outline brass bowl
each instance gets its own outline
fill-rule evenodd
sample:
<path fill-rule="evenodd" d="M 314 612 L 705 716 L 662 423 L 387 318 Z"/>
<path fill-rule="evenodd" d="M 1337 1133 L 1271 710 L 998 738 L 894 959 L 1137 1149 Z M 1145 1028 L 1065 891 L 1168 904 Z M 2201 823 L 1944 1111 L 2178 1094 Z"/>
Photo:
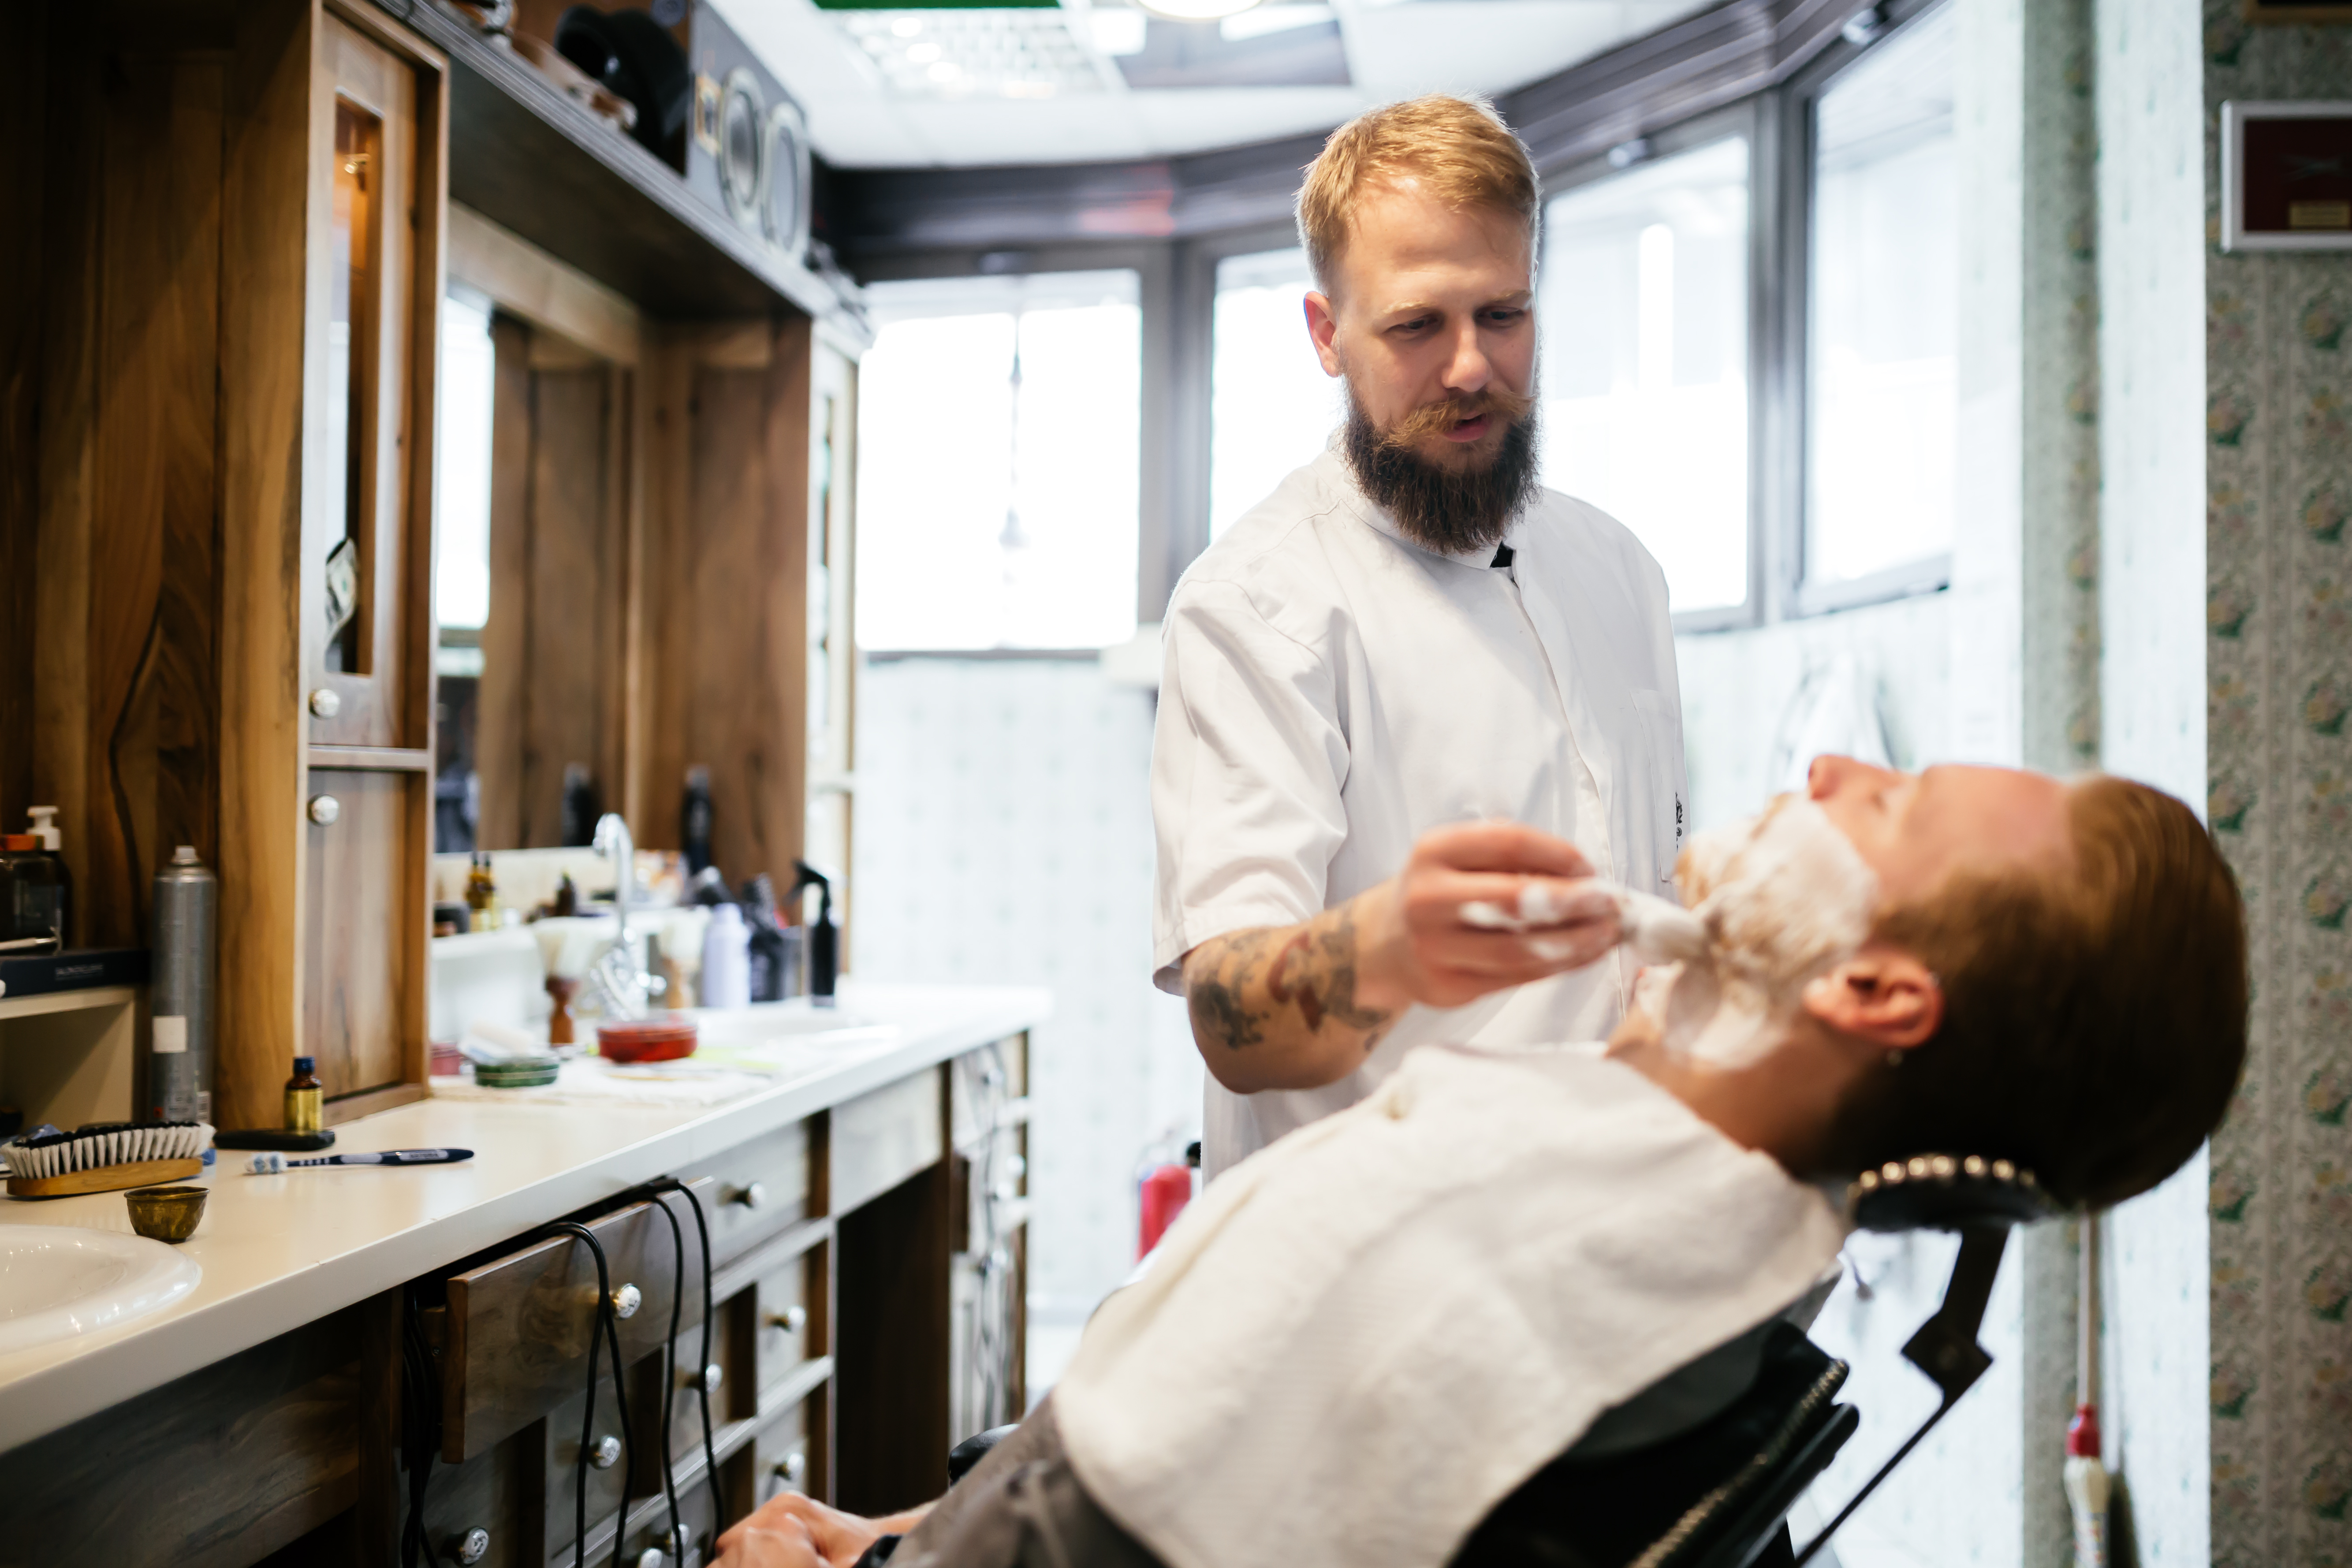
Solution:
<path fill-rule="evenodd" d="M 201 1220 L 208 1195 L 208 1188 L 199 1185 L 170 1185 L 135 1189 L 124 1194 L 132 1227 L 140 1236 L 176 1245 L 189 1238 Z"/>

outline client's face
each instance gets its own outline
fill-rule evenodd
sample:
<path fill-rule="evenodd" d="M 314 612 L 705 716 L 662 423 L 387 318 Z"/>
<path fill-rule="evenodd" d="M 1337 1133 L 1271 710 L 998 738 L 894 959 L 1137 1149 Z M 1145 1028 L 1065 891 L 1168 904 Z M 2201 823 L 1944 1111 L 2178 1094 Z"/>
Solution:
<path fill-rule="evenodd" d="M 1989 868 L 2003 863 L 2056 868 L 2071 856 L 2065 784 L 2047 775 L 2003 768 L 1949 765 L 1933 767 L 1916 774 L 1880 768 L 1843 756 L 1824 755 L 1810 764 L 1807 795 L 1836 826 L 1878 878 L 1880 910 L 1906 906 L 1930 895 L 1958 868 Z"/>

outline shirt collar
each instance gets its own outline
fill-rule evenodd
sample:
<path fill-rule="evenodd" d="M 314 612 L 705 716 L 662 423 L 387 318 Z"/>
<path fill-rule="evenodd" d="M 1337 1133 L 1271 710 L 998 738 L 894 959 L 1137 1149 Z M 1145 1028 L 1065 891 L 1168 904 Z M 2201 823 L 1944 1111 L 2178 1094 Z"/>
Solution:
<path fill-rule="evenodd" d="M 1482 570 L 1493 569 L 1496 552 L 1495 544 L 1463 552 L 1438 550 L 1418 542 L 1402 531 L 1386 508 L 1381 507 L 1365 495 L 1346 457 L 1335 447 L 1328 447 L 1316 460 L 1326 482 L 1347 510 L 1371 528 L 1408 548 L 1465 566 Z M 1525 512 L 1511 521 L 1499 542 L 1517 551 L 1520 547 Z"/>

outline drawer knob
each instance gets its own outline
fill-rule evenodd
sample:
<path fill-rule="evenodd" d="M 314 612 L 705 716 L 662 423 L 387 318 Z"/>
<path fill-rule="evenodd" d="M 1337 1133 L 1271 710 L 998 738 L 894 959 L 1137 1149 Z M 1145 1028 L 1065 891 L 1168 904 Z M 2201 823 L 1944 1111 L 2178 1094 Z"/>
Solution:
<path fill-rule="evenodd" d="M 340 695 L 331 688 L 320 688 L 311 691 L 308 698 L 308 707 L 314 716 L 322 719 L 332 719 L 340 714 L 341 704 Z"/>
<path fill-rule="evenodd" d="M 763 1206 L 767 1201 L 763 1184 L 754 1180 L 732 1194 L 730 1201 L 740 1205 L 749 1210 L 757 1210 Z"/>
<path fill-rule="evenodd" d="M 637 1568 L 662 1568 L 667 1560 L 666 1554 L 660 1547 L 648 1547 L 636 1558 Z"/>
<path fill-rule="evenodd" d="M 313 796 L 308 803 L 307 813 L 311 821 L 320 826 L 331 826 L 339 819 L 341 809 L 339 801 L 331 795 L 323 794 Z"/>
<path fill-rule="evenodd" d="M 797 1334 L 804 1328 L 807 1316 L 805 1307 L 795 1303 L 782 1310 L 770 1315 L 771 1325 L 788 1334 Z"/>
<path fill-rule="evenodd" d="M 798 1487 L 803 1483 L 807 1470 L 807 1460 L 804 1452 L 796 1449 L 787 1454 L 773 1466 L 773 1476 L 792 1486 Z"/>
<path fill-rule="evenodd" d="M 600 1471 L 611 1469 L 622 1458 L 623 1447 L 619 1437 L 607 1434 L 596 1439 L 591 1450 L 590 1462 L 593 1468 Z"/>
<path fill-rule="evenodd" d="M 703 1368 L 698 1377 L 689 1374 L 688 1382 L 691 1386 L 698 1386 L 707 1394 L 717 1394 L 724 1381 L 724 1370 L 719 1363 L 712 1363 Z"/>
<path fill-rule="evenodd" d="M 488 1554 L 490 1543 L 489 1532 L 485 1529 L 475 1526 L 449 1543 L 448 1550 L 457 1563 L 468 1568 L 481 1562 Z"/>
<path fill-rule="evenodd" d="M 642 1306 L 642 1293 L 636 1284 L 625 1282 L 611 1293 L 611 1304 L 616 1318 L 625 1320 L 634 1316 Z"/>

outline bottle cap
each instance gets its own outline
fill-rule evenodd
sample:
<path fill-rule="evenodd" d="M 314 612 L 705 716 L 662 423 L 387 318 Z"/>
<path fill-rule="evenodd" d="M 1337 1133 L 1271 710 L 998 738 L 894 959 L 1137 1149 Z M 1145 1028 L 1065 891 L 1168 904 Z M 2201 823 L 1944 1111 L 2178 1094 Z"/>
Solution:
<path fill-rule="evenodd" d="M 61 836 L 55 820 L 58 811 L 55 805 L 33 805 L 28 808 L 28 816 L 31 819 L 33 835 L 40 841 L 40 847 L 53 853 L 61 850 Z"/>
<path fill-rule="evenodd" d="M 298 1056 L 293 1058 L 293 1069 L 298 1075 L 310 1073 L 315 1070 L 315 1058 L 308 1056 Z"/>
<path fill-rule="evenodd" d="M 0 848 L 12 853 L 32 851 L 39 847 L 37 839 L 31 834 L 8 834 L 0 837 Z"/>
<path fill-rule="evenodd" d="M 173 858 L 173 865 L 194 865 L 198 863 L 198 857 L 194 846 L 183 845 L 175 847 Z"/>

